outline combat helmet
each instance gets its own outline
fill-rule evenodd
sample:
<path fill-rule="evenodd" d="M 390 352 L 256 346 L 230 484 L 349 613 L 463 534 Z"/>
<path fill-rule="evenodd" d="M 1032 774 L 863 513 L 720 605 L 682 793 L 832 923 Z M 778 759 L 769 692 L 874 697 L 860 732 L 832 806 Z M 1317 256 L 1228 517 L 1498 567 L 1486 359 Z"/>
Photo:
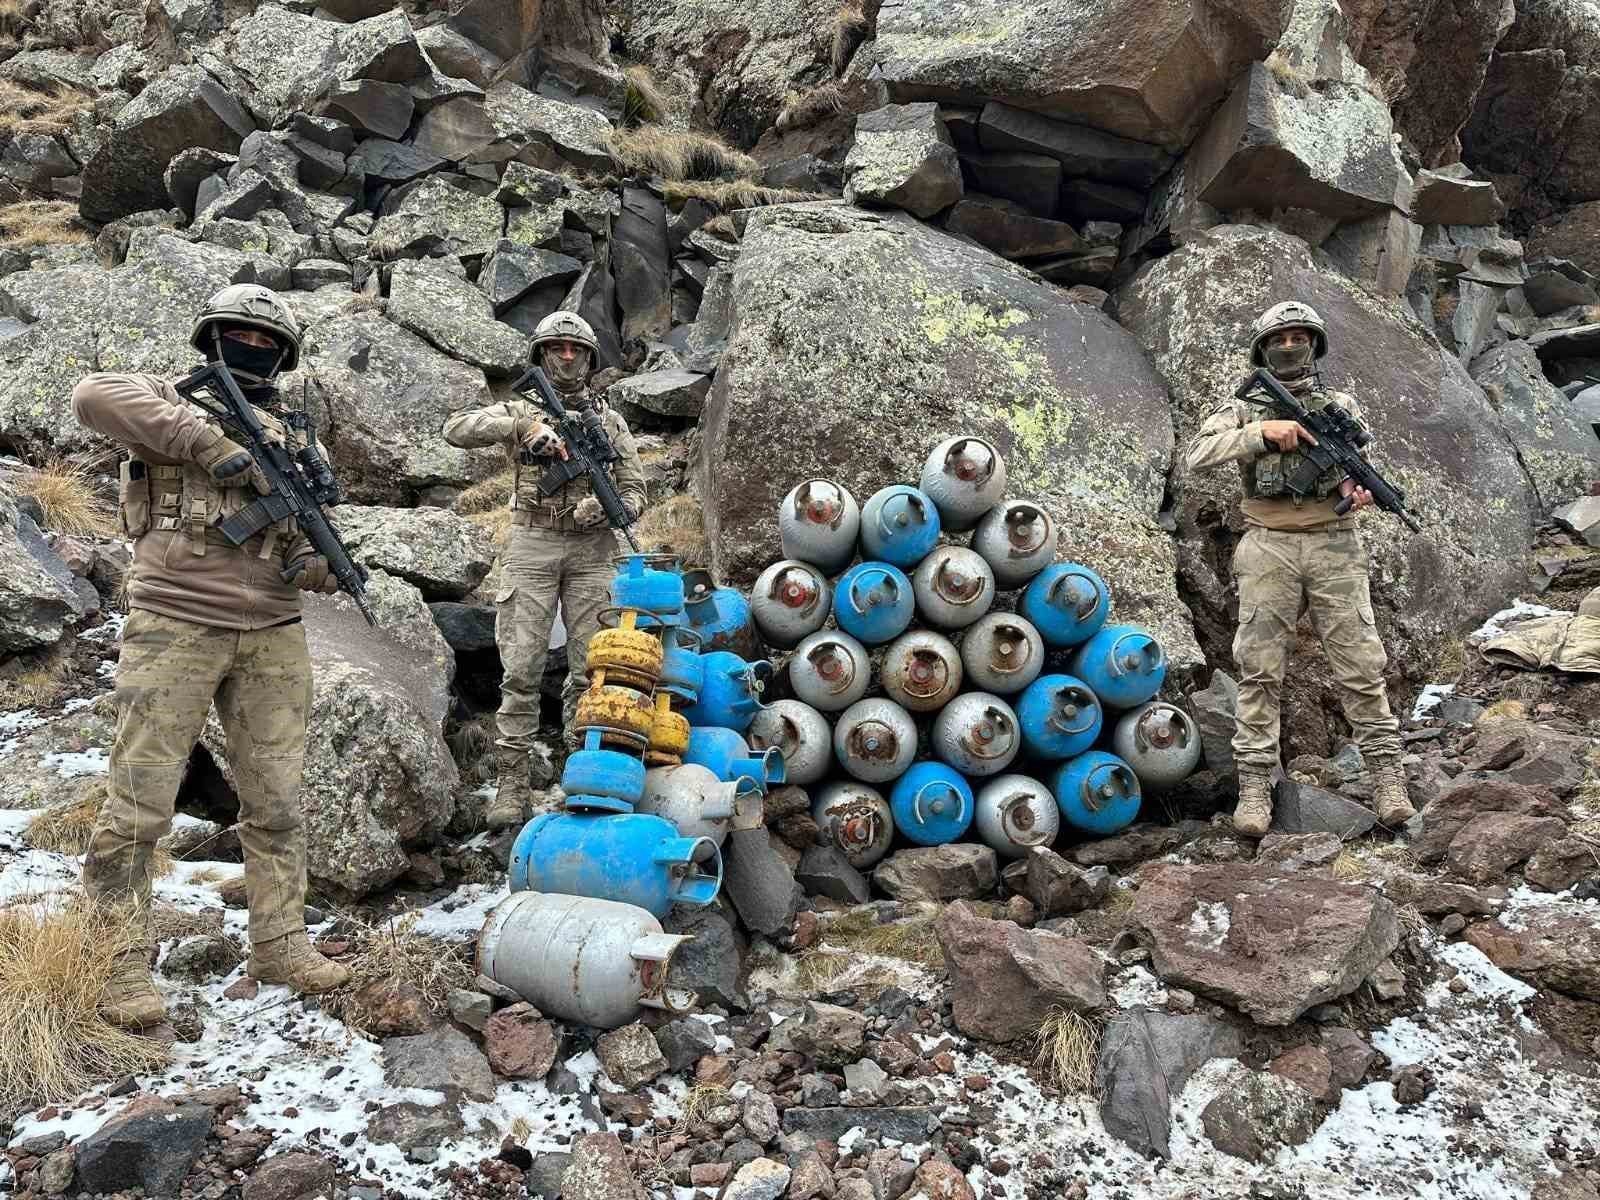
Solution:
<path fill-rule="evenodd" d="M 297 365 L 301 348 L 298 324 L 289 308 L 273 290 L 255 284 L 235 284 L 224 288 L 209 298 L 196 316 L 191 333 L 191 346 L 209 357 L 215 348 L 213 330 L 217 326 L 254 328 L 274 337 L 283 350 L 279 371 L 293 371 Z"/>
<path fill-rule="evenodd" d="M 1299 328 L 1307 330 L 1312 336 L 1314 359 L 1321 359 L 1327 352 L 1326 327 L 1321 317 L 1310 305 L 1297 301 L 1285 301 L 1270 307 L 1258 317 L 1251 327 L 1250 359 L 1254 366 L 1265 366 L 1264 344 L 1271 335 L 1286 329 Z"/>
<path fill-rule="evenodd" d="M 542 319 L 535 328 L 530 347 L 530 358 L 536 359 L 539 347 L 545 343 L 560 340 L 571 341 L 586 347 L 593 357 L 598 351 L 597 339 L 591 325 L 576 313 L 566 310 L 559 310 Z"/>

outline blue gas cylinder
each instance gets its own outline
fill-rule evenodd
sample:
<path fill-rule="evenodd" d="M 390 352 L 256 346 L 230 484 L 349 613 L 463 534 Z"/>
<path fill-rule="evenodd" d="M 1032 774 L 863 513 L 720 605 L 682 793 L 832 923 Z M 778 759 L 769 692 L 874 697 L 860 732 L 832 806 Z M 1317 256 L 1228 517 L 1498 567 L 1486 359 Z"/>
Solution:
<path fill-rule="evenodd" d="M 1101 705 L 1091 689 L 1082 680 L 1070 675 L 1052 674 L 1038 678 L 1026 688 L 1016 704 L 1024 745 L 1035 757 L 1058 760 L 1071 758 L 1089 749 L 1102 731 L 1103 715 Z"/>
<path fill-rule="evenodd" d="M 692 704 L 697 698 L 704 681 L 704 665 L 701 653 L 702 638 L 699 632 L 688 626 L 667 626 L 662 629 L 663 658 L 657 688 L 667 692 L 681 704 Z"/>
<path fill-rule="evenodd" d="M 860 526 L 863 558 L 881 560 L 906 570 L 913 567 L 935 547 L 940 533 L 940 516 L 930 497 L 919 489 L 906 485 L 890 485 L 873 494 L 862 508 Z"/>
<path fill-rule="evenodd" d="M 691 570 L 682 575 L 688 623 L 701 633 L 704 651 L 725 650 L 750 658 L 759 657 L 760 649 L 749 601 L 743 593 L 731 587 L 717 586 L 710 572 L 705 570 Z"/>
<path fill-rule="evenodd" d="M 721 885 L 722 866 L 720 854 L 713 839 L 681 837 L 671 822 L 651 814 L 587 814 L 556 812 L 537 816 L 524 827 L 513 844 L 509 866 L 509 889 L 608 899 L 639 906 L 660 918 L 676 903 L 703 906 L 713 902 Z"/>
<path fill-rule="evenodd" d="M 680 625 L 686 623 L 683 577 L 678 571 L 664 568 L 677 563 L 675 559 L 660 555 L 633 554 L 622 559 L 610 585 L 611 598 L 614 605 L 624 609 L 634 609 L 649 616 L 640 625 Z"/>
<path fill-rule="evenodd" d="M 748 661 L 733 652 L 715 651 L 701 655 L 705 674 L 697 701 L 683 710 L 683 714 L 692 726 L 713 726 L 727 728 L 742 734 L 762 706 L 761 693 L 772 672 L 772 664 L 767 660 Z"/>
<path fill-rule="evenodd" d="M 591 731 L 585 735 L 586 747 L 569 755 L 563 768 L 561 786 L 566 795 L 565 808 L 575 811 L 631 812 L 642 795 L 645 779 L 645 766 L 641 759 L 619 751 L 601 748 L 599 731 Z"/>
<path fill-rule="evenodd" d="M 1018 609 L 1038 630 L 1047 645 L 1059 648 L 1077 645 L 1092 637 L 1103 625 L 1110 611 L 1110 596 L 1106 583 L 1093 571 L 1078 563 L 1056 563 L 1047 567 L 1032 580 L 1024 591 Z"/>
<path fill-rule="evenodd" d="M 1122 758 L 1102 751 L 1089 751 L 1063 764 L 1052 773 L 1049 782 L 1063 817 L 1074 829 L 1097 836 L 1109 836 L 1129 825 L 1138 814 L 1142 797 L 1137 776 Z"/>
<path fill-rule="evenodd" d="M 1123 709 L 1135 707 L 1151 699 L 1159 690 L 1165 678 L 1167 663 L 1163 648 L 1150 631 L 1131 625 L 1116 625 L 1103 628 L 1077 650 L 1070 661 L 1071 672 L 1088 684 L 1106 707 Z"/>
<path fill-rule="evenodd" d="M 868 646 L 893 640 L 906 630 L 915 614 L 915 594 L 909 578 L 897 566 L 884 562 L 863 562 L 846 571 L 836 583 L 833 606 L 835 618 L 840 628 Z"/>
<path fill-rule="evenodd" d="M 964 835 L 972 824 L 975 812 L 973 790 L 961 774 L 944 763 L 924 761 L 915 764 L 905 772 L 895 784 L 890 795 L 890 805 L 895 824 L 908 840 L 927 846 L 949 843 Z"/>
<path fill-rule="evenodd" d="M 731 782 L 746 778 L 753 781 L 756 788 L 764 794 L 770 786 L 785 783 L 786 767 L 782 752 L 776 746 L 760 751 L 753 751 L 744 737 L 733 729 L 718 727 L 691 727 L 688 748 L 683 758 L 686 764 L 697 764 L 708 769 L 720 780 Z"/>

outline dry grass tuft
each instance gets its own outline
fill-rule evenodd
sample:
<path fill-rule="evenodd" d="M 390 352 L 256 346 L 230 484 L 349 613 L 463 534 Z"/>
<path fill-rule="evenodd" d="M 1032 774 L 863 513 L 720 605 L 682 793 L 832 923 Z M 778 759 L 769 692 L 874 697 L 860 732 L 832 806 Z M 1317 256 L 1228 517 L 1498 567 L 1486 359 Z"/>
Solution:
<path fill-rule="evenodd" d="M 803 91 L 789 91 L 786 96 L 775 123 L 777 131 L 805 128 L 845 112 L 848 107 L 843 87 L 836 82 L 828 82 Z"/>
<path fill-rule="evenodd" d="M 1279 85 L 1297 96 L 1304 97 L 1309 91 L 1309 80 L 1303 71 L 1293 63 L 1282 49 L 1276 49 L 1264 61 L 1263 65 Z"/>
<path fill-rule="evenodd" d="M 152 905 L 150 920 L 152 940 L 158 943 L 205 935 L 222 935 L 225 927 L 223 910 L 219 907 L 193 911 L 179 908 L 169 904 L 157 903 Z"/>
<path fill-rule="evenodd" d="M 1046 1016 L 1034 1038 L 1035 1062 L 1050 1081 L 1065 1092 L 1094 1094 L 1094 1071 L 1099 1049 L 1100 1027 L 1092 1020 L 1079 1013 L 1057 1009 Z"/>
<path fill-rule="evenodd" d="M 1527 706 L 1521 701 L 1513 699 L 1499 701 L 1490 705 L 1480 714 L 1478 721 L 1481 722 L 1499 718 L 1509 718 L 1517 720 L 1526 720 L 1528 715 Z"/>
<path fill-rule="evenodd" d="M 366 1029 L 377 1014 L 369 1010 L 359 993 L 374 983 L 408 984 L 415 988 L 435 1015 L 446 1014 L 448 995 L 454 989 L 471 987 L 476 972 L 446 944 L 415 932 L 420 913 L 409 913 L 380 927 L 343 913 L 339 916 L 357 930 L 358 950 L 354 957 L 344 961 L 353 974 L 349 983 L 325 1001 L 325 1009 L 356 1029 Z"/>
<path fill-rule="evenodd" d="M 70 536 L 110 537 L 119 530 L 115 508 L 99 493 L 96 475 L 88 466 L 65 459 L 54 459 L 42 467 L 28 470 L 16 480 L 19 492 L 35 499 L 42 509 L 45 528 Z"/>
<path fill-rule="evenodd" d="M 611 137 L 611 149 L 624 166 L 631 171 L 656 175 L 671 181 L 692 180 L 710 180 L 728 176 L 754 178 L 760 174 L 760 166 L 753 158 L 732 148 L 716 136 L 698 132 L 669 130 L 656 125 L 645 125 L 638 128 L 615 131 Z"/>
<path fill-rule="evenodd" d="M 0 131 L 15 135 L 36 134 L 55 135 L 66 129 L 77 114 L 89 108 L 93 102 L 91 95 L 72 88 L 62 87 L 45 90 L 36 90 L 8 80 L 0 80 Z"/>
<path fill-rule="evenodd" d="M 1434 673 L 1436 678 L 1446 681 L 1452 681 L 1458 678 L 1466 666 L 1466 650 L 1464 641 L 1457 636 L 1445 640 L 1441 646 L 1435 662 Z"/>
<path fill-rule="evenodd" d="M 811 949 L 797 959 L 797 972 L 800 985 L 810 994 L 831 990 L 831 985 L 852 966 L 853 959 L 848 954 L 816 949 Z"/>
<path fill-rule="evenodd" d="M 705 566 L 708 560 L 708 540 L 705 533 L 702 508 L 695 496 L 685 493 L 670 498 L 646 510 L 632 530 L 644 552 L 673 554 L 680 558 L 686 567 Z"/>
<path fill-rule="evenodd" d="M 509 505 L 515 478 L 515 468 L 507 467 L 498 473 L 474 484 L 462 491 L 456 502 L 456 510 L 463 514 L 473 514 L 486 512 Z"/>
<path fill-rule="evenodd" d="M 867 35 L 868 22 L 860 0 L 847 0 L 836 14 L 833 20 L 830 61 L 834 75 L 839 76 L 843 74 L 856 50 Z"/>
<path fill-rule="evenodd" d="M 705 182 L 697 181 L 672 181 L 664 184 L 663 193 L 669 202 L 679 203 L 691 199 L 698 199 L 725 213 L 735 209 L 760 207 L 772 205 L 809 202 L 826 198 L 823 194 L 795 189 L 768 187 L 746 179 L 728 181 Z"/>
<path fill-rule="evenodd" d="M 0 35 L 15 39 L 28 24 L 23 0 L 0 0 Z"/>
<path fill-rule="evenodd" d="M 136 947 L 136 937 L 126 920 L 86 905 L 43 904 L 0 909 L 0 1116 L 9 1116 L 40 1104 L 70 1098 L 106 1080 L 152 1071 L 166 1061 L 165 1049 L 153 1042 L 116 1028 L 97 1017 L 97 1003 L 118 953 Z"/>
<path fill-rule="evenodd" d="M 1347 845 L 1341 849 L 1331 865 L 1332 875 L 1335 880 L 1346 882 L 1357 882 L 1369 878 L 1369 871 L 1365 862 Z"/>
<path fill-rule="evenodd" d="M 17 248 L 64 244 L 81 244 L 91 241 L 91 233 L 79 222 L 77 205 L 69 202 L 34 200 L 0 206 L 0 245 Z"/>
<path fill-rule="evenodd" d="M 731 1101 L 731 1097 L 727 1088 L 720 1085 L 699 1083 L 689 1087 L 680 1105 L 680 1115 L 675 1122 L 675 1128 L 684 1129 L 703 1121 L 712 1110 Z"/>
<path fill-rule="evenodd" d="M 871 911 L 858 914 L 850 914 L 829 924 L 823 931 L 822 940 L 829 945 L 862 953 L 900 959 L 936 969 L 944 967 L 944 956 L 935 932 L 935 917 L 931 915 L 916 916 L 880 925 Z"/>
<path fill-rule="evenodd" d="M 622 125 L 631 128 L 663 121 L 673 110 L 673 98 L 666 88 L 657 80 L 648 66 L 639 64 L 624 70 L 625 87 L 623 104 Z"/>
<path fill-rule="evenodd" d="M 106 798 L 105 787 L 101 785 L 94 788 L 80 800 L 47 809 L 34 818 L 23 831 L 23 839 L 32 847 L 41 851 L 77 856 L 85 853 L 95 824 Z"/>
<path fill-rule="evenodd" d="M 27 708 L 44 708 L 56 705 L 70 688 L 73 678 L 73 659 L 70 640 L 65 638 L 55 646 L 30 654 L 17 656 L 0 667 L 0 710 L 11 711 Z"/>
<path fill-rule="evenodd" d="M 1127 887 L 1113 887 L 1099 907 L 1102 911 L 1117 915 L 1125 915 L 1131 912 L 1135 904 L 1136 894 L 1134 889 Z"/>

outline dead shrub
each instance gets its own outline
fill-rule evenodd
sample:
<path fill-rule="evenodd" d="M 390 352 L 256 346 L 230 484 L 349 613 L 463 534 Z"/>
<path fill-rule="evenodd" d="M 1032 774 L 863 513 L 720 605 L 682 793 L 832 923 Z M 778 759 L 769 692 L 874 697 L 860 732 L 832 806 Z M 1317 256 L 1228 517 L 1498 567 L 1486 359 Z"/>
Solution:
<path fill-rule="evenodd" d="M 623 165 L 631 171 L 659 176 L 668 181 L 695 180 L 711 180 L 727 176 L 754 178 L 760 174 L 760 166 L 752 157 L 732 148 L 715 135 L 691 131 L 670 130 L 654 124 L 615 131 L 611 136 L 611 149 Z"/>
<path fill-rule="evenodd" d="M 415 932 L 421 914 L 409 913 L 378 926 L 341 913 L 341 920 L 356 928 L 357 951 L 354 956 L 341 960 L 351 971 L 350 983 L 323 1000 L 325 1009 L 354 1028 L 366 1029 L 378 1015 L 369 1008 L 361 992 L 372 984 L 406 984 L 416 989 L 432 1013 L 443 1016 L 448 1010 L 448 996 L 453 989 L 471 987 L 476 971 L 445 943 Z"/>
<path fill-rule="evenodd" d="M 644 552 L 671 554 L 680 558 L 686 567 L 706 566 L 709 549 L 704 527 L 702 506 L 694 496 L 684 493 L 670 498 L 646 510 L 632 530 Z"/>
<path fill-rule="evenodd" d="M 663 193 L 669 202 L 680 203 L 692 199 L 701 200 L 723 213 L 736 209 L 822 200 L 826 198 L 823 194 L 793 189 L 768 187 L 751 180 L 740 179 L 729 181 L 670 181 L 663 184 Z"/>
<path fill-rule="evenodd" d="M 0 206 L 0 245 L 16 248 L 29 248 L 50 245 L 87 243 L 92 239 L 89 231 L 79 222 L 77 204 L 59 201 L 31 200 Z"/>
<path fill-rule="evenodd" d="M 68 127 L 76 115 L 90 107 L 93 101 L 91 96 L 74 88 L 64 87 L 37 90 L 9 80 L 0 80 L 0 131 L 9 132 L 14 136 L 32 134 L 56 135 Z"/>
<path fill-rule="evenodd" d="M 839 77 L 843 74 L 856 50 L 867 36 L 869 23 L 859 0 L 848 0 L 835 15 L 832 25 L 830 61 L 834 75 Z"/>
<path fill-rule="evenodd" d="M 1093 1093 L 1094 1070 L 1098 1054 L 1100 1029 L 1094 1021 L 1080 1013 L 1058 1009 L 1047 1015 L 1034 1038 L 1036 1064 L 1054 1085 L 1069 1093 Z"/>
<path fill-rule="evenodd" d="M 116 510 L 100 492 L 97 476 L 90 466 L 58 457 L 42 467 L 29 469 L 15 480 L 18 491 L 36 500 L 43 512 L 44 528 L 69 536 L 111 537 L 118 529 Z"/>
<path fill-rule="evenodd" d="M 829 82 L 806 90 L 789 92 L 776 120 L 777 131 L 805 128 L 845 112 L 848 107 L 843 87 L 836 82 Z"/>
<path fill-rule="evenodd" d="M 625 83 L 622 118 L 622 124 L 629 128 L 662 122 L 672 113 L 674 106 L 672 94 L 656 79 L 649 66 L 638 64 L 624 70 Z"/>

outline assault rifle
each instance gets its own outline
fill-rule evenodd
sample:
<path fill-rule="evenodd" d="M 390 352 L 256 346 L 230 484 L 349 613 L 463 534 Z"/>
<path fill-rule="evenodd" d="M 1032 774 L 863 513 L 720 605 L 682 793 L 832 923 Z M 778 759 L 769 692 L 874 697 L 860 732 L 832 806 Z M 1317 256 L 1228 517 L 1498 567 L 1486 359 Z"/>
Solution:
<path fill-rule="evenodd" d="M 178 393 L 216 417 L 231 433 L 240 437 L 271 490 L 217 526 L 229 543 L 237 547 L 268 526 L 292 517 L 318 554 L 325 558 L 342 591 L 349 595 L 370 625 L 378 625 L 364 590 L 369 573 L 351 558 L 341 538 L 323 510 L 343 502 L 343 494 L 313 434 L 306 445 L 294 453 L 269 439 L 267 432 L 224 363 L 208 363 L 175 384 Z M 310 433 L 306 413 L 287 413 L 286 425 Z M 210 398 L 211 404 L 199 398 L 203 394 Z M 293 577 L 283 572 L 286 583 Z"/>
<path fill-rule="evenodd" d="M 550 496 L 575 479 L 587 476 L 609 524 L 621 532 L 634 552 L 638 553 L 640 548 L 628 527 L 637 520 L 618 494 L 606 467 L 621 457 L 604 430 L 600 413 L 591 407 L 578 414 L 565 408 L 541 367 L 533 366 L 511 385 L 513 391 L 527 396 L 530 383 L 541 408 L 553 418 L 556 432 L 566 446 L 567 458 L 557 458 L 538 480 L 536 485 L 541 495 Z M 534 458 L 527 450 L 519 450 L 519 461 L 526 465 L 533 464 Z"/>
<path fill-rule="evenodd" d="M 1317 478 L 1331 468 L 1337 468 L 1358 486 L 1369 491 L 1378 506 L 1395 515 L 1415 532 L 1421 533 L 1421 526 L 1405 508 L 1405 491 L 1387 481 L 1358 451 L 1371 441 L 1371 435 L 1343 409 L 1333 404 L 1318 410 L 1309 410 L 1266 368 L 1256 368 L 1237 389 L 1236 397 L 1264 406 L 1277 418 L 1295 421 L 1315 437 L 1316 445 L 1303 443 L 1296 449 L 1307 461 L 1284 480 L 1295 496 L 1314 496 Z M 1345 496 L 1333 508 L 1341 516 L 1349 512 L 1355 501 Z M 1266 399 L 1252 396 L 1257 388 L 1266 390 Z"/>

